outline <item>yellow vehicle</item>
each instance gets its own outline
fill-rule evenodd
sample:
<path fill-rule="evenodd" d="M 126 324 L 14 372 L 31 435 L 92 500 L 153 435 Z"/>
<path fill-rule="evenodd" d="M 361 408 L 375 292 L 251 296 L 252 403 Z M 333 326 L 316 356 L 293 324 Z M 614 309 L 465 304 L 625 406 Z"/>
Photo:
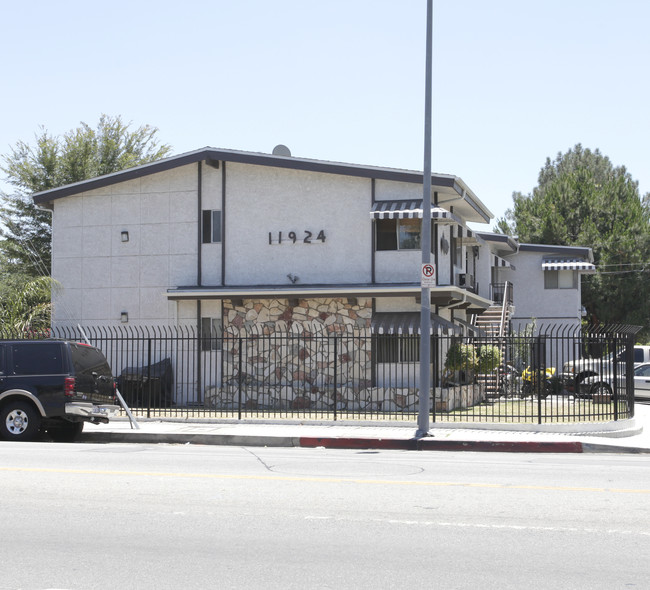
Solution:
<path fill-rule="evenodd" d="M 533 370 L 529 365 L 521 374 L 522 383 L 521 396 L 525 397 L 539 393 L 541 398 L 545 398 L 553 392 L 553 385 L 551 379 L 556 375 L 556 369 L 553 367 L 546 367 L 543 373 L 541 369 Z"/>

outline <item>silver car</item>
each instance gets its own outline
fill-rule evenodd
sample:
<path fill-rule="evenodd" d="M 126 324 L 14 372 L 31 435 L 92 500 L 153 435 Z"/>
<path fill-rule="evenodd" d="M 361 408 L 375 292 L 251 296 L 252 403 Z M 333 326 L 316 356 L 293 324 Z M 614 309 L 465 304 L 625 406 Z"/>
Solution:
<path fill-rule="evenodd" d="M 650 363 L 643 363 L 634 368 L 634 384 L 635 398 L 647 400 L 650 400 Z"/>
<path fill-rule="evenodd" d="M 610 374 L 588 376 L 580 385 L 580 395 L 586 397 L 590 397 L 594 394 L 607 394 L 611 395 L 613 391 L 613 376 Z M 650 400 L 650 362 L 635 365 L 633 378 L 634 384 L 634 397 L 641 400 Z M 619 395 L 625 391 L 625 375 L 618 375 L 618 381 Z"/>

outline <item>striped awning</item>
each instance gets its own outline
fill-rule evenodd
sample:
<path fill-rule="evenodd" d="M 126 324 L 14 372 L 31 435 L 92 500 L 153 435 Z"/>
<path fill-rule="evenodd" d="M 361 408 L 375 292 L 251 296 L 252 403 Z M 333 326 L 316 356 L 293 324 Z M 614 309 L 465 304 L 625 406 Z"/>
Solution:
<path fill-rule="evenodd" d="M 394 334 L 415 335 L 420 334 L 420 324 L 421 320 L 419 312 L 381 312 L 373 314 L 371 322 L 371 331 L 376 334 Z M 460 328 L 451 322 L 435 314 L 431 314 L 431 334 L 437 334 L 460 333 Z"/>
<path fill-rule="evenodd" d="M 505 259 L 500 257 L 496 255 L 493 255 L 492 266 L 493 267 L 500 267 L 509 268 L 511 267 L 511 263 Z"/>
<path fill-rule="evenodd" d="M 381 201 L 374 203 L 370 215 L 372 219 L 391 219 L 395 218 L 406 219 L 412 218 L 419 219 L 423 218 L 422 200 L 392 200 L 390 201 Z M 462 224 L 461 220 L 452 213 L 443 208 L 432 205 L 431 210 L 431 219 L 443 222 Z"/>
<path fill-rule="evenodd" d="M 542 262 L 542 270 L 545 271 L 571 270 L 575 271 L 575 270 L 583 272 L 592 273 L 596 273 L 596 268 L 594 264 L 588 262 L 583 259 L 544 259 Z"/>

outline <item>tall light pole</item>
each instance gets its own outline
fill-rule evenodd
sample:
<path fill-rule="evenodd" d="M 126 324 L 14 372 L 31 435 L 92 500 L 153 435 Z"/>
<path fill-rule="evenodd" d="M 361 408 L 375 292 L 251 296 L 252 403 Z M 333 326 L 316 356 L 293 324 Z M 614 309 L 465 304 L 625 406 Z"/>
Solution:
<path fill-rule="evenodd" d="M 424 150 L 423 189 L 421 236 L 422 265 L 421 278 L 420 356 L 419 405 L 417 437 L 429 436 L 430 391 L 431 383 L 430 365 L 431 343 L 431 326 L 430 283 L 424 279 L 432 270 L 431 259 L 431 173 L 432 115 L 432 44 L 433 0 L 427 0 L 426 51 Z M 433 269 L 432 277 L 436 278 L 437 270 Z"/>

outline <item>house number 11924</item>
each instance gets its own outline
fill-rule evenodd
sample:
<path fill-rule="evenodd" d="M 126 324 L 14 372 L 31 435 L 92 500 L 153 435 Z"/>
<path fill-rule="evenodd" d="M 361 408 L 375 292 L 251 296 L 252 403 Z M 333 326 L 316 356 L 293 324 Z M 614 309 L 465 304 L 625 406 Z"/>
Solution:
<path fill-rule="evenodd" d="M 314 232 L 305 229 L 303 233 L 297 233 L 294 231 L 290 231 L 285 233 L 281 231 L 275 232 L 269 232 L 268 236 L 269 244 L 294 243 L 292 244 L 299 243 L 311 244 L 319 241 L 323 244 L 326 240 L 326 238 L 324 230 L 320 230 L 314 238 Z"/>

